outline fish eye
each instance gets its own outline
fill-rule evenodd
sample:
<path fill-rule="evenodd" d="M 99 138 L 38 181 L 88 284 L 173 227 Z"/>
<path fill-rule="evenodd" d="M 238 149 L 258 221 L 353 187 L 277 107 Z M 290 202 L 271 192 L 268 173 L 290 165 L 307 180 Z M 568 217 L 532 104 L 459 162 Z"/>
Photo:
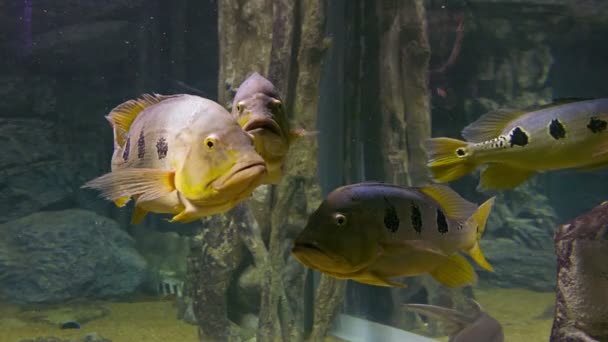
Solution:
<path fill-rule="evenodd" d="M 458 157 L 462 157 L 466 156 L 466 150 L 463 148 L 458 148 L 456 151 L 456 153 Z"/>
<path fill-rule="evenodd" d="M 278 99 L 274 98 L 270 101 L 269 106 L 271 108 L 277 108 L 281 106 L 282 104 L 282 102 Z"/>
<path fill-rule="evenodd" d="M 243 105 L 240 101 L 236 106 L 237 112 L 241 113 L 243 109 Z"/>
<path fill-rule="evenodd" d="M 347 220 L 345 215 L 344 215 L 340 213 L 337 213 L 333 216 L 335 224 L 340 227 L 346 225 Z"/>
<path fill-rule="evenodd" d="M 216 139 L 215 139 L 212 137 L 207 137 L 204 142 L 205 146 L 209 149 L 213 149 L 215 147 L 216 143 Z"/>

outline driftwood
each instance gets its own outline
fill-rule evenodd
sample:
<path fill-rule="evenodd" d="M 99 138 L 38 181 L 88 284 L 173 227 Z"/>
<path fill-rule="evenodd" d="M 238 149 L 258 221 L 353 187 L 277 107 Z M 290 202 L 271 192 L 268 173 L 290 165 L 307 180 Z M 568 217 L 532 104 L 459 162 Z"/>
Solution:
<path fill-rule="evenodd" d="M 557 290 L 555 316 L 551 334 L 551 341 L 608 341 L 608 262 L 608 201 L 607 201 L 559 228 L 554 237 L 557 259 Z"/>
<path fill-rule="evenodd" d="M 290 256 L 291 238 L 304 226 L 309 212 L 316 209 L 320 201 L 316 162 L 317 145 L 314 138 L 302 138 L 291 146 L 282 182 L 275 186 L 262 186 L 254 193 L 253 198 L 227 213 L 204 220 L 204 230 L 197 237 L 190 256 L 188 284 L 193 298 L 193 306 L 201 341 L 237 341 L 254 337 L 232 320 L 242 314 L 239 307 L 231 305 L 227 296 L 243 264 L 252 261 L 259 276 L 248 279 L 259 279 L 260 302 L 258 315 L 257 341 L 303 341 L 308 334 L 305 330 L 305 281 L 308 271 L 304 266 L 294 261 Z M 267 76 L 279 90 L 294 126 L 313 131 L 316 127 L 318 88 L 321 60 L 325 49 L 324 24 L 325 17 L 323 2 L 319 0 L 304 1 L 286 0 L 222 0 L 218 2 L 220 51 L 220 63 L 218 101 L 228 107 L 238 86 L 251 73 L 255 71 Z M 317 292 L 312 331 L 309 335 L 312 341 L 323 340 L 341 302 L 344 283 L 323 277 Z"/>

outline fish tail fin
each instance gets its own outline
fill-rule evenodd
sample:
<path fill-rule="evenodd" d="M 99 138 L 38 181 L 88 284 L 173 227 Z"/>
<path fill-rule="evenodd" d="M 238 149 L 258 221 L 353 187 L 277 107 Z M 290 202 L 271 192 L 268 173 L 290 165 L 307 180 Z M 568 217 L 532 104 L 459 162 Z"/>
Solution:
<path fill-rule="evenodd" d="M 475 284 L 477 280 L 477 276 L 473 268 L 466 258 L 459 254 L 453 254 L 445 258 L 445 261 L 434 270 L 430 274 L 434 279 L 443 285 L 452 288 Z"/>
<path fill-rule="evenodd" d="M 442 137 L 440 138 L 432 138 L 427 141 L 426 146 L 429 157 L 429 161 L 427 165 L 429 168 L 435 181 L 440 182 L 449 182 L 460 178 L 474 171 L 477 166 L 471 159 L 471 153 L 468 148 L 469 144 L 468 142 L 456 139 Z"/>
<path fill-rule="evenodd" d="M 490 213 L 494 203 L 496 197 L 492 197 L 482 204 L 472 216 L 471 218 L 477 227 L 475 241 L 473 247 L 472 247 L 466 251 L 471 257 L 479 266 L 488 271 L 493 272 L 494 270 L 490 263 L 486 259 L 482 251 L 479 243 L 482 236 L 485 230 L 487 219 Z"/>

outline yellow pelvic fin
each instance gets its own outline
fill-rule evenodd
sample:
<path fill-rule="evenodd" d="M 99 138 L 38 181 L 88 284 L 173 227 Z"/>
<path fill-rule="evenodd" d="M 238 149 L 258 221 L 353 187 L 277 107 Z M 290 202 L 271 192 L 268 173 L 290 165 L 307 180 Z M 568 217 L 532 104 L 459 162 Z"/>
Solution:
<path fill-rule="evenodd" d="M 372 272 L 367 272 L 359 276 L 359 275 L 353 278 L 353 280 L 361 283 L 378 286 L 392 287 L 401 288 L 406 288 L 408 285 L 389 280 L 379 275 Z"/>
<path fill-rule="evenodd" d="M 149 211 L 147 211 L 136 205 L 133 212 L 131 220 L 131 224 L 135 225 L 140 224 L 148 212 Z"/>
<path fill-rule="evenodd" d="M 117 207 L 123 207 L 129 202 L 131 198 L 128 196 L 124 196 L 126 197 L 119 198 L 113 201 Z"/>
<path fill-rule="evenodd" d="M 439 184 L 428 184 L 417 189 L 424 194 L 430 197 L 437 202 L 449 218 L 463 221 L 469 218 L 476 210 L 476 205 L 466 200 L 448 186 Z"/>
<path fill-rule="evenodd" d="M 477 166 L 471 159 L 470 151 L 467 151 L 468 143 L 464 141 L 455 139 L 442 137 L 429 139 L 426 143 L 426 148 L 429 156 L 429 160 L 427 164 L 432 174 L 433 179 L 438 182 L 449 182 L 460 178 L 474 171 Z"/>
<path fill-rule="evenodd" d="M 111 123 L 114 128 L 114 137 L 115 141 L 119 146 L 124 147 L 126 132 L 128 132 L 132 123 L 139 114 L 145 109 L 164 100 L 174 96 L 165 96 L 157 94 L 144 94 L 138 99 L 133 99 L 125 102 L 115 107 L 105 118 Z"/>
<path fill-rule="evenodd" d="M 444 259 L 445 261 L 429 274 L 438 282 L 445 286 L 453 288 L 468 285 L 474 285 L 477 280 L 477 276 L 473 268 L 463 256 L 459 254 L 454 254 Z"/>
<path fill-rule="evenodd" d="M 515 119 L 529 112 L 525 110 L 505 109 L 499 109 L 484 114 L 475 121 L 464 128 L 461 134 L 468 142 L 483 142 L 498 137 L 509 123 Z"/>
<path fill-rule="evenodd" d="M 488 271 L 493 272 L 494 270 L 490 263 L 486 259 L 482 252 L 479 242 L 485 230 L 487 219 L 490 213 L 494 203 L 496 197 L 492 197 L 483 203 L 476 211 L 471 218 L 477 227 L 476 239 L 474 245 L 467 252 L 471 257 L 479 266 Z"/>
<path fill-rule="evenodd" d="M 175 190 L 174 179 L 174 173 L 164 170 L 137 168 L 119 169 L 105 174 L 86 183 L 82 188 L 88 188 L 100 190 L 103 196 L 109 200 L 120 202 L 123 198 L 138 195 L 138 200 L 142 201 L 151 200 L 166 195 Z"/>
<path fill-rule="evenodd" d="M 490 164 L 486 169 L 482 171 L 478 188 L 479 191 L 492 190 L 490 189 L 500 190 L 511 189 L 516 187 L 525 181 L 533 175 L 536 171 L 515 168 L 504 164 Z"/>

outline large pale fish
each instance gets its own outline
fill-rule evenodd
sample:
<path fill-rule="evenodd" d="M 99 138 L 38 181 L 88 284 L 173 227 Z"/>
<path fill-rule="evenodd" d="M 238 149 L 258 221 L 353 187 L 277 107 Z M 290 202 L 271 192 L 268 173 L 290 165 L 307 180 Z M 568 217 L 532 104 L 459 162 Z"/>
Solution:
<path fill-rule="evenodd" d="M 439 306 L 424 304 L 405 304 L 404 307 L 409 310 L 429 317 L 441 320 L 447 327 L 449 338 L 448 342 L 504 342 L 504 337 L 503 328 L 497 320 L 485 312 L 479 303 L 471 299 L 469 300 L 473 305 L 474 311 L 470 314 L 465 314 L 456 310 Z"/>
<path fill-rule="evenodd" d="M 277 184 L 282 177 L 284 160 L 293 141 L 302 136 L 314 135 L 314 132 L 308 132 L 303 129 L 291 129 L 284 105 L 274 85 L 267 79 L 255 71 L 239 86 L 234 98 L 232 108 L 232 113 L 244 130 L 252 134 L 254 138 L 256 149 L 266 162 L 268 171 L 263 183 L 268 184 Z"/>
<path fill-rule="evenodd" d="M 493 204 L 493 197 L 479 207 L 463 198 L 447 186 L 435 184 L 417 188 L 406 188 L 377 182 L 365 182 L 340 187 L 331 192 L 309 219 L 307 225 L 295 240 L 292 250 L 293 256 L 303 264 L 333 277 L 341 279 L 350 279 L 363 283 L 381 286 L 404 287 L 391 278 L 429 274 L 436 280 L 450 288 L 476 283 L 476 275 L 471 265 L 458 251 L 465 251 L 484 269 L 492 271 L 492 267 L 484 257 L 479 246 L 479 240 L 485 228 L 486 220 Z"/>
<path fill-rule="evenodd" d="M 242 130 L 234 118 L 220 104 L 201 97 L 183 94 L 166 96 L 147 94 L 138 99 L 128 101 L 114 108 L 107 117 L 114 129 L 114 152 L 111 164 L 111 172 L 86 183 L 83 187 L 100 190 L 103 196 L 122 207 L 132 198 L 136 201 L 132 222 L 139 223 L 147 212 L 175 214 L 170 221 L 189 222 L 198 218 L 227 211 L 249 196 L 266 174 L 265 162 L 255 150 L 251 136 Z"/>
<path fill-rule="evenodd" d="M 606 152 L 608 137 L 608 98 L 578 101 L 573 99 L 560 100 L 548 105 L 520 110 L 500 110 L 487 113 L 465 128 L 461 133 L 466 141 L 442 137 L 430 139 L 427 144 L 429 159 L 428 165 L 435 181 L 446 182 L 458 179 L 482 166 L 486 166 L 481 175 L 479 189 L 509 189 L 517 186 L 536 173 L 561 169 L 595 170 L 608 167 L 608 156 Z"/>

